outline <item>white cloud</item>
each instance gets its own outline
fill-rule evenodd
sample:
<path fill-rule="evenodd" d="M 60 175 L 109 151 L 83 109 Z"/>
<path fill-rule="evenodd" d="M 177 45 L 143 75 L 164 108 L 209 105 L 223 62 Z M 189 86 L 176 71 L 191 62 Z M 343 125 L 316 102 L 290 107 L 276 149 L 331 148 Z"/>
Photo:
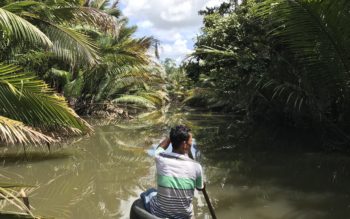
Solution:
<path fill-rule="evenodd" d="M 160 40 L 161 44 L 161 58 L 169 57 L 181 61 L 187 53 L 191 51 L 193 47 L 193 39 L 199 31 L 202 24 L 202 17 L 198 15 L 198 11 L 204 9 L 206 6 L 211 7 L 218 5 L 227 0 L 136 0 L 121 0 L 123 13 L 135 24 L 139 26 L 138 35 L 151 35 Z"/>
<path fill-rule="evenodd" d="M 186 18 L 191 16 L 191 13 L 193 5 L 192 6 L 191 2 L 185 1 L 181 3 L 176 5 L 173 7 L 168 8 L 161 12 L 160 17 L 162 19 L 167 22 L 180 22 L 186 20 Z"/>
<path fill-rule="evenodd" d="M 143 10 L 145 8 L 147 9 L 149 5 L 147 4 L 147 0 L 142 0 L 134 1 L 134 3 L 131 3 L 133 2 L 128 0 L 124 1 L 124 0 L 121 2 L 127 5 L 123 11 L 123 13 L 127 16 L 133 16 L 135 12 L 137 12 Z"/>
<path fill-rule="evenodd" d="M 186 55 L 190 54 L 192 51 L 192 50 L 188 48 L 186 39 L 179 38 L 172 43 L 168 43 L 161 45 L 160 50 L 160 55 L 165 57 L 169 57 L 175 59 L 178 63 L 182 61 L 182 59 L 184 59 Z"/>
<path fill-rule="evenodd" d="M 125 6 L 123 11 L 125 15 L 129 17 L 133 17 L 141 20 L 146 18 L 152 22 L 158 28 L 162 28 L 166 29 L 170 26 L 184 27 L 201 24 L 201 19 L 198 15 L 198 11 L 205 5 L 206 1 L 200 0 L 136 0 L 123 0 L 121 1 Z"/>
<path fill-rule="evenodd" d="M 154 24 L 148 20 L 143 21 L 139 22 L 138 21 L 137 26 L 140 28 L 149 28 L 154 26 Z"/>
<path fill-rule="evenodd" d="M 224 2 L 229 2 L 229 0 L 210 0 L 205 3 L 203 8 L 201 9 L 205 9 L 207 7 L 214 7 L 219 5 Z"/>

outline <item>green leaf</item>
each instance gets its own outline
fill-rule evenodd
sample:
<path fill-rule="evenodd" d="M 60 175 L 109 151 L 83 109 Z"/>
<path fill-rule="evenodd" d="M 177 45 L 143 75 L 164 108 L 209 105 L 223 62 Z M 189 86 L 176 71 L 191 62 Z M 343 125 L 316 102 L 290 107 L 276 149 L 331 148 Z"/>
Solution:
<path fill-rule="evenodd" d="M 44 82 L 35 78 L 35 77 L 28 73 L 19 72 L 18 67 L 8 65 L 0 64 L 0 103 L 2 107 L 0 110 L 0 115 L 15 120 L 20 121 L 27 125 L 45 129 L 53 129 L 65 128 L 79 133 L 91 130 L 90 126 L 83 120 L 79 118 L 73 110 L 69 108 L 64 98 L 56 95 Z M 12 92 L 14 88 L 18 92 Z"/>
<path fill-rule="evenodd" d="M 29 42 L 33 44 L 38 44 L 50 47 L 53 45 L 50 39 L 42 32 L 36 27 L 24 19 L 8 11 L 1 8 L 0 9 L 0 30 L 1 30 L 10 35 L 13 39 L 21 41 L 25 41 Z"/>
<path fill-rule="evenodd" d="M 120 97 L 113 100 L 112 102 L 119 103 L 133 103 L 143 107 L 150 108 L 156 108 L 153 102 L 143 97 L 135 95 L 124 95 Z"/>

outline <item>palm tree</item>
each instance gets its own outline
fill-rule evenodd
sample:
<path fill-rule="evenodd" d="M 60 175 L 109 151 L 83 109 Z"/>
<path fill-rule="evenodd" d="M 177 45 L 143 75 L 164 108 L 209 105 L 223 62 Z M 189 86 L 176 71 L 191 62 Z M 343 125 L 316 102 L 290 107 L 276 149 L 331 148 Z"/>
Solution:
<path fill-rule="evenodd" d="M 43 81 L 36 79 L 36 77 L 29 73 L 23 72 L 17 66 L 0 64 L 0 101 L 1 105 L 0 114 L 0 127 L 2 127 L 0 134 L 0 140 L 9 143 L 28 143 L 53 142 L 53 139 L 30 128 L 28 126 L 34 127 L 46 132 L 51 131 L 64 130 L 76 133 L 85 133 L 91 130 L 90 126 L 84 121 L 77 116 L 73 110 L 69 108 L 64 98 L 56 95 Z"/>
<path fill-rule="evenodd" d="M 58 1 L 54 3 L 50 1 L 44 2 L 22 1 L 14 2 L 4 5 L 0 5 L 0 30 L 1 34 L 0 45 L 5 51 L 15 53 L 21 48 L 30 46 L 35 49 L 48 49 L 58 57 L 74 65 L 85 62 L 91 65 L 97 64 L 99 59 L 96 47 L 87 36 L 71 28 L 70 24 L 88 25 L 115 35 L 118 28 L 113 17 L 94 8 L 82 7 L 74 1 Z M 90 126 L 76 115 L 67 105 L 64 98 L 57 96 L 46 84 L 29 73 L 20 71 L 19 67 L 0 63 L 0 101 L 1 105 L 0 116 L 0 140 L 7 143 L 31 143 L 54 142 L 54 139 L 35 130 L 30 127 L 46 132 L 50 131 L 65 130 L 71 133 L 85 133 L 91 130 Z"/>
<path fill-rule="evenodd" d="M 350 2 L 345 0 L 336 1 L 326 0 L 252 0 L 244 2 L 243 11 L 251 17 L 250 21 L 259 26 L 263 32 L 267 33 L 265 38 L 258 42 L 269 48 L 265 52 L 267 59 L 259 58 L 259 53 L 255 51 L 253 61 L 261 61 L 266 64 L 266 72 L 262 67 L 261 71 L 245 74 L 248 83 L 253 89 L 248 92 L 254 97 L 249 100 L 264 99 L 275 112 L 285 113 L 293 116 L 306 117 L 314 122 L 322 122 L 327 130 L 334 130 L 349 142 L 350 140 L 344 132 L 350 119 L 349 111 L 350 105 L 349 75 L 350 71 L 350 39 L 348 38 L 350 31 L 348 24 L 350 20 L 349 12 Z M 215 45 L 215 49 L 202 46 L 196 51 L 206 57 L 217 57 L 218 62 L 226 59 L 235 66 L 236 62 L 241 60 L 240 47 L 239 42 L 227 42 L 233 49 L 223 50 L 221 45 Z M 233 13 L 239 13 L 239 10 Z M 248 33 L 251 34 L 251 28 Z"/>
<path fill-rule="evenodd" d="M 335 111 L 341 112 L 345 107 L 349 106 L 349 97 L 350 95 L 348 86 L 350 69 L 350 39 L 347 37 L 350 33 L 350 29 L 348 25 L 350 18 L 349 14 L 350 2 L 345 0 L 335 1 L 328 0 L 324 1 L 315 0 L 311 1 L 301 0 L 276 1 L 266 0 L 261 3 L 257 9 L 260 17 L 269 21 L 266 25 L 268 29 L 270 38 L 278 44 L 283 45 L 292 55 L 289 60 L 296 68 L 293 80 L 283 81 L 270 80 L 268 83 L 275 86 L 275 90 L 274 95 L 283 96 L 287 102 L 293 102 L 294 105 L 299 107 L 306 104 L 313 108 L 313 110 L 324 117 L 331 107 L 335 107 Z M 334 120 L 338 120 L 340 115 L 332 115 Z"/>
<path fill-rule="evenodd" d="M 92 26 L 97 29 L 112 34 L 117 34 L 117 26 L 114 18 L 98 9 L 90 7 L 84 7 L 74 1 L 46 1 L 42 2 L 26 1 L 15 2 L 1 6 L 0 13 L 0 24 L 3 23 L 4 31 L 9 34 L 8 40 L 15 40 L 17 44 L 22 44 L 17 41 L 30 40 L 31 43 L 38 44 L 38 34 L 45 43 L 50 46 L 50 50 L 58 57 L 65 60 L 71 64 L 78 65 L 82 63 L 87 63 L 92 66 L 98 63 L 99 58 L 97 46 L 93 43 L 89 37 L 73 28 L 78 25 L 83 25 Z M 29 26 L 29 31 L 23 31 Z M 15 34 L 15 38 L 11 37 Z"/>
<path fill-rule="evenodd" d="M 80 105 L 101 103 L 105 101 L 117 103 L 132 103 L 142 107 L 151 108 L 162 105 L 167 98 L 167 95 L 164 89 L 164 82 L 163 72 L 160 67 L 148 53 L 152 47 L 157 51 L 156 47 L 159 42 L 151 37 L 145 37 L 137 39 L 132 37 L 136 30 L 136 27 L 127 27 L 126 19 L 120 18 L 118 22 L 120 24 L 118 36 L 102 35 L 95 34 L 95 40 L 98 44 L 102 55 L 101 63 L 88 73 L 84 74 L 84 82 L 80 101 L 85 103 Z"/>

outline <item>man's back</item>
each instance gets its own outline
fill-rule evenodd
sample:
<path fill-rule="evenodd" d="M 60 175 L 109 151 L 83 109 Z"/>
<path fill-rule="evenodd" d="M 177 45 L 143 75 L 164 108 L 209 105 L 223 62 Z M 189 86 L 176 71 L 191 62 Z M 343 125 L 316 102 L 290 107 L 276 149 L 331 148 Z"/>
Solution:
<path fill-rule="evenodd" d="M 165 153 L 163 148 L 159 147 L 156 152 L 155 159 L 156 160 L 157 176 L 158 192 L 156 197 L 152 198 L 150 205 L 151 213 L 157 216 L 165 218 L 191 218 L 193 211 L 192 201 L 195 188 L 202 189 L 203 185 L 202 168 L 200 164 L 188 158 L 188 156 L 175 153 Z"/>

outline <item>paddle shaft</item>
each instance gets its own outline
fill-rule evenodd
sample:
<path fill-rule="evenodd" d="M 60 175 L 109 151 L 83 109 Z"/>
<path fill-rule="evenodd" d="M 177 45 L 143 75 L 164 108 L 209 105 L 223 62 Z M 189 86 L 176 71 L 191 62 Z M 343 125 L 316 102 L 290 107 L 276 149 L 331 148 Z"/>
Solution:
<path fill-rule="evenodd" d="M 202 190 L 204 196 L 210 212 L 213 219 L 217 219 L 217 217 L 216 217 L 214 209 L 211 203 L 208 195 L 206 191 L 205 186 Z M 194 160 L 194 159 L 191 149 L 188 154 L 189 157 Z"/>
<path fill-rule="evenodd" d="M 214 209 L 211 203 L 205 187 L 202 189 L 202 191 L 204 196 L 209 209 L 211 215 L 213 219 L 217 219 L 217 217 L 216 217 Z"/>

